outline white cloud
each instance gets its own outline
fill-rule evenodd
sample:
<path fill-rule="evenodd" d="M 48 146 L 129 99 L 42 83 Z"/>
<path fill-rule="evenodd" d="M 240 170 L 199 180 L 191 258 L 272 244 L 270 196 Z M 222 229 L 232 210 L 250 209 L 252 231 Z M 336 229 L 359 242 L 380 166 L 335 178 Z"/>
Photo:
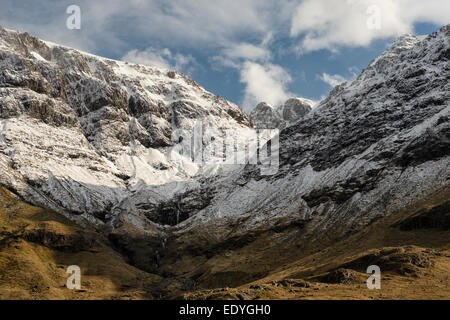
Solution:
<path fill-rule="evenodd" d="M 286 8 L 293 5 L 291 0 L 252 0 L 240 1 L 218 0 L 173 0 L 169 1 L 153 0 L 132 0 L 128 1 L 110 0 L 106 4 L 102 1 L 78 0 L 77 4 L 81 9 L 81 30 L 76 33 L 65 28 L 67 2 L 23 0 L 19 3 L 14 0 L 2 0 L 2 9 L 0 13 L 0 23 L 5 26 L 19 28 L 49 40 L 92 52 L 94 51 L 114 48 L 118 54 L 131 42 L 137 39 L 146 43 L 157 43 L 158 47 L 211 48 L 221 48 L 228 43 L 235 43 L 244 38 L 258 39 L 263 37 L 283 24 L 288 26 L 290 19 L 290 11 Z"/>
<path fill-rule="evenodd" d="M 104 10 L 105 4 L 101 2 L 84 0 L 80 7 L 89 13 L 93 23 L 104 26 L 107 35 L 111 33 L 117 33 L 117 30 L 109 31 L 106 27 L 118 19 L 125 17 L 133 20 L 132 27 L 128 27 L 142 40 L 150 39 L 168 47 L 179 46 L 194 48 L 219 48 L 230 43 L 236 43 L 238 38 L 249 36 L 253 38 L 262 37 L 272 30 L 280 19 L 288 23 L 291 15 L 273 17 L 273 12 L 289 0 L 270 0 L 266 1 L 254 0 L 239 1 L 219 0 L 212 1 L 208 0 L 178 0 L 164 1 L 156 0 L 123 2 L 119 0 L 108 1 L 107 10 Z"/>
<path fill-rule="evenodd" d="M 338 85 L 347 81 L 349 80 L 340 75 L 331 75 L 326 73 L 322 73 L 322 75 L 318 77 L 319 79 L 328 84 L 332 87 L 334 87 Z"/>
<path fill-rule="evenodd" d="M 267 47 L 272 39 L 273 35 L 269 32 L 262 40 L 260 45 L 256 45 L 248 43 L 241 43 L 229 44 L 226 48 L 221 51 L 221 55 L 212 57 L 210 61 L 215 69 L 222 67 L 228 67 L 237 69 L 240 73 L 240 81 L 245 84 L 245 91 L 242 106 L 245 111 L 249 112 L 260 102 L 265 102 L 274 105 L 281 103 L 288 99 L 290 95 L 287 91 L 286 86 L 291 80 L 290 74 L 281 67 L 270 62 L 272 56 L 270 51 Z"/>
<path fill-rule="evenodd" d="M 298 5 L 292 18 L 291 31 L 291 37 L 301 36 L 299 49 L 306 52 L 322 49 L 336 50 L 340 45 L 353 46 L 366 46 L 376 39 L 395 37 L 405 33 L 412 33 L 414 22 L 428 22 L 441 25 L 450 23 L 450 0 L 376 0 L 349 0 L 345 1 L 325 0 L 305 0 Z"/>
<path fill-rule="evenodd" d="M 412 31 L 414 22 L 430 22 L 442 25 L 450 22 L 450 1 L 446 0 L 315 0 L 252 0 L 240 1 L 218 0 L 173 0 L 169 1 L 153 0 L 132 0 L 128 1 L 110 0 L 107 5 L 101 1 L 78 0 L 77 4 L 81 9 L 81 29 L 78 33 L 65 28 L 67 2 L 22 0 L 20 4 L 14 0 L 2 0 L 2 9 L 0 13 L 0 24 L 25 30 L 49 40 L 69 45 L 92 52 L 107 50 L 113 54 L 122 54 L 135 39 L 145 43 L 157 43 L 159 47 L 203 48 L 220 50 L 227 46 L 242 43 L 242 39 L 257 39 L 264 48 L 275 38 L 280 38 L 290 33 L 292 37 L 300 37 L 300 49 L 308 51 L 320 49 L 329 49 L 334 50 L 340 45 L 365 46 L 375 39 L 390 37 Z M 381 9 L 381 29 L 367 29 L 367 19 L 371 16 L 367 12 L 368 7 L 375 4 Z"/>
<path fill-rule="evenodd" d="M 192 71 L 192 65 L 196 63 L 196 60 L 190 55 L 183 55 L 179 53 L 174 54 L 167 48 L 159 50 L 152 48 L 148 48 L 143 51 L 139 51 L 135 49 L 128 52 L 123 56 L 121 60 L 139 64 L 141 64 L 163 68 L 170 69 L 172 68 L 178 71 L 183 72 L 189 72 L 185 70 Z"/>
<path fill-rule="evenodd" d="M 238 69 L 242 66 L 239 62 L 233 61 L 233 60 L 222 55 L 217 55 L 219 56 L 214 56 L 209 59 L 209 61 L 211 65 L 214 70 L 218 71 L 222 70 L 223 67 Z"/>
<path fill-rule="evenodd" d="M 172 55 L 172 60 L 175 64 L 173 65 L 175 69 L 183 72 L 190 73 L 193 71 L 194 67 L 197 63 L 196 59 L 191 55 L 185 55 L 178 53 L 173 56 Z"/>
<path fill-rule="evenodd" d="M 224 67 L 237 69 L 242 71 L 243 65 L 246 61 L 264 63 L 269 61 L 271 57 L 271 52 L 266 48 L 263 45 L 259 46 L 248 43 L 236 43 L 234 44 L 230 44 L 220 52 L 220 55 L 214 56 L 209 59 L 212 66 L 215 70 L 220 70 Z"/>
<path fill-rule="evenodd" d="M 232 44 L 223 50 L 223 54 L 228 58 L 233 59 L 231 60 L 238 59 L 243 59 L 255 61 L 262 60 L 268 60 L 271 55 L 269 50 L 261 46 L 257 46 L 249 43 L 235 43 L 237 44 Z"/>
<path fill-rule="evenodd" d="M 220 55 L 215 56 L 210 59 L 210 61 L 217 70 L 221 67 L 229 67 L 237 69 L 241 68 L 244 61 L 262 62 L 267 61 L 271 58 L 271 52 L 263 45 L 259 46 L 249 43 L 229 43 L 220 53 Z"/>
<path fill-rule="evenodd" d="M 247 112 L 251 111 L 259 102 L 265 102 L 271 105 L 276 105 L 282 103 L 293 95 L 288 93 L 286 86 L 291 80 L 291 78 L 285 70 L 279 66 L 268 63 L 264 65 L 248 61 L 243 64 L 240 81 L 246 85 L 243 107 Z"/>
<path fill-rule="evenodd" d="M 166 59 L 171 56 L 170 50 L 166 49 L 160 51 L 150 48 L 149 48 L 144 51 L 132 50 L 128 52 L 123 56 L 121 60 L 134 63 L 141 64 L 158 67 L 163 68 L 170 68 L 170 64 Z"/>
<path fill-rule="evenodd" d="M 317 75 L 316 78 L 328 84 L 333 88 L 336 86 L 345 82 L 351 81 L 356 78 L 361 71 L 357 67 L 353 66 L 348 69 L 349 76 L 347 77 L 337 74 L 332 75 L 325 72 L 320 75 Z"/>

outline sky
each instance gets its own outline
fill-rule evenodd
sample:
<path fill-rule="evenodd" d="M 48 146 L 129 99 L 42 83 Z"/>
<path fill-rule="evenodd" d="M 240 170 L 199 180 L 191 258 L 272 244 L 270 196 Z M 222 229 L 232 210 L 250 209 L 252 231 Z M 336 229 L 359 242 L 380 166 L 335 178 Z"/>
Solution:
<path fill-rule="evenodd" d="M 355 78 L 372 60 L 378 56 L 399 36 L 406 33 L 422 35 L 436 31 L 442 26 L 450 23 L 450 0 L 213 0 L 104 0 L 90 1 L 40 0 L 0 0 L 0 26 L 25 31 L 40 38 L 109 58 L 173 69 L 185 73 L 198 82 L 208 90 L 237 104 L 248 113 L 261 101 L 277 106 L 292 97 L 303 97 L 318 101 L 325 97 L 335 85 Z M 80 14 L 73 10 L 72 5 L 78 6 Z"/>

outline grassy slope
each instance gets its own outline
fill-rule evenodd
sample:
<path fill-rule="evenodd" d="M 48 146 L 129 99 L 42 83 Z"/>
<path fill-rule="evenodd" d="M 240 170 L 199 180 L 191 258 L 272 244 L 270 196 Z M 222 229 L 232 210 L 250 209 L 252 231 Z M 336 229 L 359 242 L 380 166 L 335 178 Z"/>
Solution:
<path fill-rule="evenodd" d="M 122 257 L 109 247 L 106 239 L 93 231 L 82 229 L 60 215 L 50 211 L 31 206 L 18 200 L 7 190 L 0 188 L 0 299 L 114 299 L 153 298 L 151 289 L 161 278 L 141 271 L 127 264 Z M 25 235 L 38 233 L 45 229 L 46 238 L 61 239 L 58 243 L 66 242 L 76 247 L 77 241 L 82 243 L 83 239 L 76 236 L 89 237 L 95 241 L 94 245 L 84 250 L 75 252 L 53 248 L 50 240 L 46 247 L 37 241 L 28 241 L 24 240 Z M 79 265 L 82 273 L 82 287 L 80 291 L 67 289 L 65 285 L 68 275 L 65 271 L 69 265 Z"/>
<path fill-rule="evenodd" d="M 399 212 L 376 222 L 365 229 L 339 242 L 310 243 L 306 247 L 299 236 L 302 232 L 298 228 L 265 234 L 243 247 L 221 252 L 208 259 L 202 256 L 185 256 L 175 268 L 182 268 L 187 265 L 198 264 L 196 271 L 185 276 L 195 279 L 203 290 L 184 293 L 183 297 L 189 299 L 410 299 L 450 299 L 449 277 L 450 273 L 450 231 L 441 231 L 437 229 L 426 229 L 410 231 L 401 231 L 392 225 L 409 217 L 420 209 L 434 207 L 450 200 L 450 187 L 432 195 Z M 124 258 L 111 248 L 107 239 L 93 230 L 81 228 L 59 214 L 23 203 L 7 190 L 0 188 L 0 299 L 144 299 L 181 297 L 184 291 L 177 279 L 164 279 L 156 275 L 144 272 L 128 264 Z M 357 259 L 371 254 L 381 258 L 382 268 L 382 291 L 367 290 L 366 283 L 365 264 L 358 263 Z M 65 288 L 67 265 L 78 264 L 82 270 L 82 290 L 76 291 Z M 324 280 L 328 273 L 343 267 L 352 275 L 339 281 Z M 417 266 L 417 258 L 420 263 L 426 262 L 424 266 Z"/>

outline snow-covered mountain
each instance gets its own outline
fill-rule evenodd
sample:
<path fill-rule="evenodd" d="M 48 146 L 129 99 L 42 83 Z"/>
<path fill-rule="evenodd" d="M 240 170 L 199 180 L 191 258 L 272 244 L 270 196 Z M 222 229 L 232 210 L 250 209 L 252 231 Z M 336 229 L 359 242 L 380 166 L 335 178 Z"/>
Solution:
<path fill-rule="evenodd" d="M 301 98 L 292 98 L 287 100 L 284 104 L 276 106 L 271 106 L 264 102 L 259 103 L 250 114 L 251 120 L 255 128 L 266 129 L 283 129 L 293 124 L 298 121 L 311 111 L 315 103 L 309 99 Z"/>
<path fill-rule="evenodd" d="M 105 59 L 39 40 L 28 35 L 0 29 L 0 183 L 34 204 L 52 208 L 82 223 L 88 220 L 107 233 L 117 249 L 125 253 L 136 266 L 170 275 L 213 273 L 213 257 L 241 247 L 262 237 L 273 245 L 288 241 L 294 237 L 304 239 L 305 246 L 315 240 L 330 241 L 358 230 L 449 184 L 450 180 L 450 25 L 425 38 L 402 36 L 353 81 L 338 86 L 310 112 L 291 103 L 285 103 L 282 113 L 266 105 L 257 106 L 263 114 L 272 110 L 273 120 L 290 121 L 279 137 L 280 167 L 275 175 L 263 176 L 256 165 L 197 164 L 180 155 L 174 159 L 167 156 L 167 150 L 175 144 L 184 142 L 173 138 L 172 133 L 180 129 L 192 130 L 200 117 L 208 128 L 241 130 L 251 126 L 250 118 L 235 105 L 208 92 L 192 80 L 177 72 Z"/>
<path fill-rule="evenodd" d="M 371 62 L 354 81 L 340 85 L 302 120 L 282 131 L 280 135 L 280 168 L 276 175 L 261 178 L 250 164 L 237 179 L 231 178 L 216 188 L 217 195 L 211 205 L 194 217 L 185 222 L 187 228 L 205 228 L 214 221 L 214 229 L 224 231 L 215 235 L 216 241 L 242 236 L 258 227 L 262 229 L 279 228 L 297 223 L 304 226 L 300 236 L 307 238 L 319 238 L 326 234 L 341 235 L 360 229 L 370 223 L 403 207 L 450 183 L 450 142 L 450 26 L 445 26 L 438 32 L 422 38 L 411 35 L 401 37 L 378 58 Z M 237 227 L 229 223 L 230 217 L 246 222 Z"/>
<path fill-rule="evenodd" d="M 207 91 L 193 80 L 178 72 L 106 59 L 37 39 L 26 34 L 0 28 L 0 114 L 1 118 L 0 149 L 1 183 L 15 190 L 29 201 L 75 216 L 79 215 L 90 221 L 101 224 L 108 220 L 114 207 L 142 188 L 147 188 L 154 192 L 159 201 L 164 201 L 192 184 L 196 185 L 195 176 L 200 175 L 203 168 L 186 157 L 170 158 L 166 155 L 170 148 L 188 141 L 173 140 L 179 130 L 192 130 L 197 120 L 201 120 L 204 127 L 218 129 L 244 129 L 250 126 L 249 117 L 234 104 Z"/>

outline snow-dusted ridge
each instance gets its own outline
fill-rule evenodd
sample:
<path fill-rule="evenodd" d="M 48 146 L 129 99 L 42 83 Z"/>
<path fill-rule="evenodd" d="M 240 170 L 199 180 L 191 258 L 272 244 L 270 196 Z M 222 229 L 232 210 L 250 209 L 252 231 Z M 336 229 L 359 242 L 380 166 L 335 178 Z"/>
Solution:
<path fill-rule="evenodd" d="M 227 238 L 241 236 L 257 228 L 269 229 L 280 224 L 304 223 L 305 227 L 301 233 L 305 239 L 319 238 L 326 234 L 342 235 L 360 229 L 380 217 L 388 215 L 449 184 L 450 126 L 450 26 L 445 26 L 440 31 L 425 38 L 410 36 L 401 37 L 382 56 L 371 63 L 355 80 L 336 87 L 331 94 L 301 120 L 282 131 L 280 138 L 281 165 L 278 175 L 262 178 L 249 166 L 238 180 L 221 184 L 213 205 L 183 223 L 191 235 L 197 230 L 212 225 L 223 233 L 214 240 L 220 242 Z M 246 223 L 240 227 L 230 228 L 230 215 Z M 188 232 L 181 228 L 179 241 L 188 242 L 187 238 L 182 235 Z"/>
<path fill-rule="evenodd" d="M 111 209 L 140 188 L 157 188 L 161 186 L 175 184 L 177 188 L 163 188 L 161 199 L 170 198 L 174 193 L 181 192 L 191 183 L 196 184 L 193 178 L 206 170 L 181 155 L 175 162 L 167 158 L 167 150 L 177 142 L 171 141 L 176 130 L 192 130 L 195 121 L 200 119 L 205 127 L 221 129 L 241 129 L 250 127 L 248 116 L 236 105 L 207 91 L 193 80 L 178 72 L 103 58 L 32 37 L 27 34 L 0 29 L 1 79 L 1 122 L 3 147 L 0 162 L 3 170 L 2 183 L 16 190 L 27 200 L 56 210 L 83 216 L 100 224 L 106 221 L 105 215 L 111 216 Z"/>
<path fill-rule="evenodd" d="M 275 106 L 271 106 L 264 102 L 259 103 L 250 114 L 251 120 L 255 128 L 275 128 L 284 129 L 294 124 L 299 121 L 311 111 L 316 105 L 315 101 L 303 98 L 290 98 L 283 104 Z"/>

